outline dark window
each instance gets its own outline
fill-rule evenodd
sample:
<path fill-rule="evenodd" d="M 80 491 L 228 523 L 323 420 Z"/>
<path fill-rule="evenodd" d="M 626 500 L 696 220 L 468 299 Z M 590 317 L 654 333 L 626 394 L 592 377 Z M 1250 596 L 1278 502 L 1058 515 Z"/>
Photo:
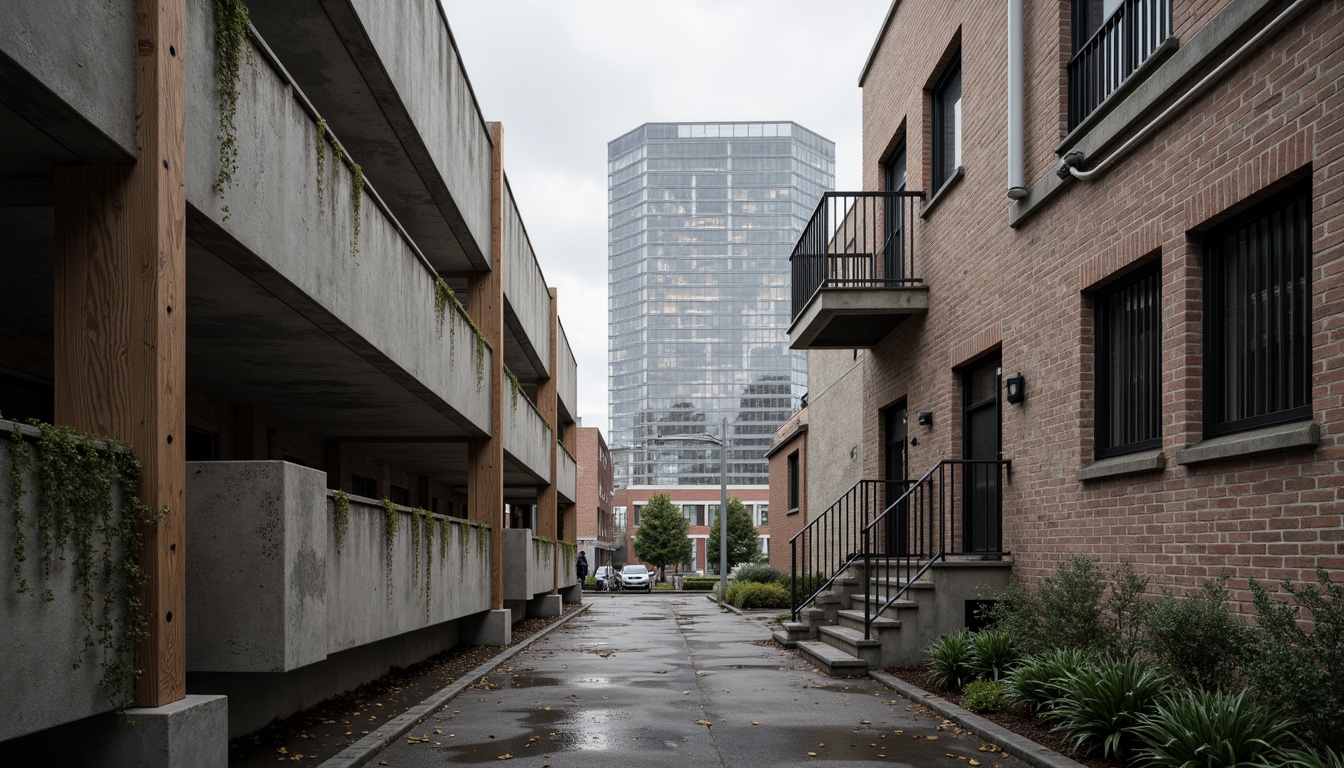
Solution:
<path fill-rule="evenodd" d="M 378 499 L 377 483 L 375 479 L 356 474 L 351 474 L 351 494 L 371 499 Z"/>
<path fill-rule="evenodd" d="M 799 508 L 799 452 L 795 451 L 788 456 L 787 460 L 788 482 L 788 506 L 791 511 Z"/>
<path fill-rule="evenodd" d="M 1096 454 L 1098 458 L 1157 447 L 1160 442 L 1160 357 L 1161 318 L 1158 264 L 1154 263 L 1108 288 L 1096 296 Z"/>
<path fill-rule="evenodd" d="M 1068 66 L 1069 88 L 1069 129 L 1073 129 L 1114 92 L 1171 34 L 1171 0 L 1072 0 L 1072 56 Z"/>
<path fill-rule="evenodd" d="M 54 422 L 53 387 L 50 382 L 42 382 L 26 377 L 0 372 L 0 413 L 5 419 L 13 421 L 23 421 L 34 419 L 50 424 Z"/>
<path fill-rule="evenodd" d="M 961 164 L 962 156 L 962 91 L 960 54 L 957 54 L 948 65 L 933 91 L 931 148 L 932 152 L 932 188 L 936 191 L 944 185 Z"/>
<path fill-rule="evenodd" d="M 411 494 L 409 489 L 394 485 L 390 485 L 389 490 L 389 499 L 395 504 L 403 506 L 411 506 Z"/>
<path fill-rule="evenodd" d="M 310 464 L 302 458 L 287 454 L 283 455 L 283 460 L 289 463 L 305 467 L 310 467 Z"/>
<path fill-rule="evenodd" d="M 196 428 L 186 427 L 185 461 L 218 461 L 218 434 Z"/>
<path fill-rule="evenodd" d="M 886 199 L 883 215 L 886 227 L 886 239 L 883 277 L 888 280 L 899 280 L 907 277 L 904 253 L 904 212 L 903 198 L 893 198 Z M 885 190 L 891 192 L 903 192 L 907 190 L 907 164 L 905 142 L 902 140 L 891 153 L 883 166 L 884 182 Z"/>
<path fill-rule="evenodd" d="M 1205 432 L 1209 437 L 1271 424 L 1310 418 L 1311 410 L 1310 213 L 1310 187 L 1304 183 L 1234 218 L 1232 222 L 1205 236 L 1206 313 Z"/>

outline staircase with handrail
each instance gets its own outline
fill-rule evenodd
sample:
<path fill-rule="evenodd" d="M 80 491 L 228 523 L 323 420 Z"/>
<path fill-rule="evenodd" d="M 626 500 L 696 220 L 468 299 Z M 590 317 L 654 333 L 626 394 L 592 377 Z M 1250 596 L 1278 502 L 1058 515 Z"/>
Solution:
<path fill-rule="evenodd" d="M 792 600 L 791 619 L 774 638 L 785 647 L 796 647 L 833 676 L 864 674 L 868 669 L 919 663 L 924 648 L 940 635 L 975 623 L 974 609 L 989 592 L 1006 587 L 1012 562 L 1002 545 L 1002 487 L 1010 472 L 1010 462 L 1002 460 L 942 460 L 917 481 L 861 480 L 791 539 Z"/>

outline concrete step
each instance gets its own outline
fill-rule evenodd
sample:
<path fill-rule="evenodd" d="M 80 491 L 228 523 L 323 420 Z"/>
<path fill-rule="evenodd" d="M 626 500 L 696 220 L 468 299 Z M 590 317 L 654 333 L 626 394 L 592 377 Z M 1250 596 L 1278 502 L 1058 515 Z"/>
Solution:
<path fill-rule="evenodd" d="M 901 611 L 906 610 L 918 609 L 920 604 L 917 600 L 905 598 L 901 598 L 892 603 L 887 609 L 887 615 L 897 614 Z M 862 611 L 864 605 L 865 599 L 862 594 L 857 594 L 850 597 L 850 604 L 857 610 Z M 885 602 L 885 598 L 878 595 L 874 595 L 867 600 L 876 607 Z"/>
<path fill-rule="evenodd" d="M 907 580 L 903 578 L 877 576 L 870 580 L 874 585 L 894 590 L 906 585 Z M 937 588 L 933 582 L 922 579 L 913 583 L 909 586 L 909 590 L 933 590 Z"/>
<path fill-rule="evenodd" d="M 772 638 L 774 642 L 782 648 L 791 649 L 796 648 L 798 641 L 792 638 L 787 632 L 777 630 L 772 632 Z"/>
<path fill-rule="evenodd" d="M 816 634 L 812 624 L 808 622 L 796 622 L 790 621 L 782 623 L 780 630 L 773 631 L 772 635 L 776 643 L 786 648 L 795 648 L 798 641 L 807 640 L 812 640 L 816 638 Z"/>
<path fill-rule="evenodd" d="M 804 641 L 798 643 L 797 648 L 807 660 L 813 663 L 827 675 L 833 677 L 851 677 L 866 676 L 869 666 L 864 660 L 822 641 Z"/>
<path fill-rule="evenodd" d="M 845 610 L 838 612 L 839 626 L 862 630 L 866 616 L 862 610 Z M 885 617 L 876 617 L 871 624 L 875 630 L 899 629 L 902 624 L 901 620 Z"/>
<path fill-rule="evenodd" d="M 818 639 L 850 655 L 861 659 L 871 668 L 881 668 L 882 657 L 882 641 L 875 636 L 871 638 L 864 638 L 864 630 L 838 626 L 820 627 Z"/>

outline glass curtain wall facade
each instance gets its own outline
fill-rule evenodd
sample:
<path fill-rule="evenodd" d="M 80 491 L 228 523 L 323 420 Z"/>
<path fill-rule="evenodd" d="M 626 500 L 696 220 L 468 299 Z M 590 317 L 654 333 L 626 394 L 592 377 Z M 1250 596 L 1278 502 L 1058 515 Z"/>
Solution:
<path fill-rule="evenodd" d="M 764 456 L 775 430 L 790 417 L 806 390 L 806 354 L 788 349 L 787 331 L 790 319 L 790 252 L 824 192 L 834 185 L 834 143 L 794 123 L 649 123 L 609 142 L 609 392 L 612 450 L 618 486 L 719 485 L 719 454 L 717 445 L 659 440 L 669 436 L 718 432 L 722 417 L 729 422 L 729 485 L 768 485 L 768 466 Z"/>

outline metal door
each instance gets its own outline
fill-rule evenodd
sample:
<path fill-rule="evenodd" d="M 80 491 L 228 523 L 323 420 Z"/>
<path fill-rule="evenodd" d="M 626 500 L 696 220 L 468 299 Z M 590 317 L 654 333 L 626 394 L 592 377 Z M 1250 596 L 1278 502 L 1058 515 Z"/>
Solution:
<path fill-rule="evenodd" d="M 967 460 L 997 460 L 1001 458 L 1000 421 L 1001 361 L 998 354 L 963 370 L 963 458 Z M 964 552 L 1001 552 L 1001 501 L 998 466 L 994 464 L 968 464 L 964 467 L 963 484 L 963 510 L 962 529 Z"/>

